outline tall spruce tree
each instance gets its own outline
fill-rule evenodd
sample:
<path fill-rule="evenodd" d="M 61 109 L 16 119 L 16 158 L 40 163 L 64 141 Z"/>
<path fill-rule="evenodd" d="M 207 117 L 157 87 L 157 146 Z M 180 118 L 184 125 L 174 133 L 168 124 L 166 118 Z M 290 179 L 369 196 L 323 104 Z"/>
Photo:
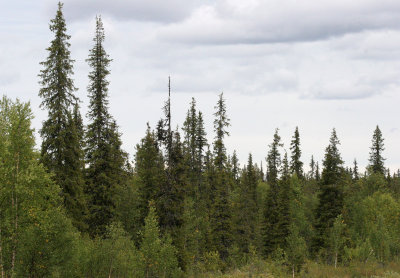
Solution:
<path fill-rule="evenodd" d="M 198 168 L 202 166 L 198 163 L 197 146 L 197 137 L 196 133 L 197 129 L 197 120 L 198 122 L 196 107 L 196 102 L 193 97 L 189 109 L 187 112 L 186 118 L 183 125 L 184 138 L 183 145 L 183 151 L 188 167 L 189 188 L 188 189 L 187 194 L 192 197 L 195 197 L 197 190 L 198 182 L 200 178 L 201 169 Z"/>
<path fill-rule="evenodd" d="M 234 182 L 235 186 L 237 186 L 239 182 L 239 177 L 240 175 L 239 170 L 240 164 L 239 166 L 239 162 L 236 151 L 235 149 L 234 152 L 232 156 L 231 162 L 232 166 L 232 175 Z"/>
<path fill-rule="evenodd" d="M 343 190 L 341 182 L 344 170 L 343 165 L 343 161 L 338 149 L 340 142 L 337 136 L 335 128 L 333 129 L 328 147 L 326 148 L 321 180 L 320 185 L 319 204 L 316 213 L 316 235 L 314 243 L 314 253 L 323 248 L 327 247 L 329 235 L 329 230 L 332 226 L 335 219 L 342 212 L 343 202 Z"/>
<path fill-rule="evenodd" d="M 281 157 L 279 148 L 283 146 L 281 142 L 281 138 L 279 135 L 279 131 L 277 128 L 274 135 L 273 142 L 269 146 L 269 150 L 267 158 L 267 181 L 269 185 L 269 190 L 263 212 L 263 222 L 262 226 L 263 250 L 264 255 L 268 255 L 279 247 L 283 247 L 282 245 L 286 239 L 280 237 L 279 225 L 281 220 L 280 215 L 280 206 L 279 202 L 280 194 L 280 190 L 278 182 L 278 175 L 280 171 L 281 163 Z"/>
<path fill-rule="evenodd" d="M 228 249 L 231 243 L 231 215 L 229 199 L 229 192 L 231 185 L 231 181 L 230 176 L 226 168 L 227 159 L 226 150 L 224 139 L 226 135 L 230 135 L 226 128 L 230 126 L 230 121 L 226 113 L 226 106 L 224 97 L 222 92 L 215 107 L 216 111 L 214 114 L 215 118 L 214 123 L 215 140 L 213 144 L 214 148 L 214 160 L 213 160 L 215 169 L 214 176 L 212 180 L 214 189 L 210 218 L 212 229 L 213 244 L 223 260 L 226 260 L 228 256 Z"/>
<path fill-rule="evenodd" d="M 218 169 L 222 169 L 227 165 L 225 165 L 227 158 L 226 152 L 226 148 L 224 142 L 224 137 L 230 135 L 226 128 L 230 126 L 230 120 L 226 114 L 226 107 L 225 100 L 223 97 L 223 93 L 220 93 L 218 101 L 215 107 L 216 111 L 214 114 L 215 117 L 214 122 L 215 140 L 213 144 L 214 148 L 215 164 Z"/>
<path fill-rule="evenodd" d="M 267 181 L 272 185 L 276 185 L 278 180 L 279 171 L 280 171 L 281 160 L 281 156 L 279 150 L 280 147 L 283 147 L 283 144 L 281 142 L 281 138 L 279 135 L 279 129 L 276 129 L 274 135 L 273 142 L 269 145 L 270 149 L 268 153 L 267 160 L 266 159 L 267 165 L 268 174 Z"/>
<path fill-rule="evenodd" d="M 291 217 L 291 212 L 290 210 L 291 202 L 293 199 L 293 192 L 291 184 L 291 178 L 287 153 L 286 150 L 282 162 L 281 171 L 281 177 L 279 181 L 278 206 L 279 210 L 278 209 L 279 218 L 278 216 L 277 231 L 280 233 L 277 235 L 278 241 L 278 246 L 285 249 L 286 243 L 286 239 L 289 235 L 290 231 L 290 225 L 292 220 Z"/>
<path fill-rule="evenodd" d="M 203 199 L 204 201 L 205 193 L 205 188 L 203 180 L 205 169 L 205 149 L 208 145 L 206 135 L 207 135 L 205 130 L 203 117 L 202 112 L 199 111 L 198 114 L 197 119 L 197 123 L 195 135 L 196 139 L 196 169 L 198 173 L 198 180 L 197 182 L 198 186 L 197 190 L 198 194 L 198 199 Z"/>
<path fill-rule="evenodd" d="M 108 68 L 111 61 L 104 48 L 104 39 L 105 41 L 104 29 L 101 17 L 96 17 L 96 30 L 94 40 L 94 46 L 90 51 L 87 61 L 92 70 L 89 74 L 89 84 L 87 88 L 90 101 L 88 114 L 89 122 L 86 135 L 86 174 L 87 186 L 86 190 L 89 197 L 89 206 L 90 216 L 88 220 L 91 236 L 102 235 L 106 232 L 106 228 L 111 222 L 114 216 L 115 202 L 115 193 L 124 175 L 124 170 L 126 155 L 121 149 L 122 144 L 116 123 L 108 111 L 108 88 L 109 82 L 106 77 L 111 73 Z"/>
<path fill-rule="evenodd" d="M 170 161 L 166 170 L 166 182 L 160 185 L 157 198 L 159 207 L 158 209 L 160 216 L 160 227 L 162 231 L 170 233 L 172 236 L 173 242 L 176 243 L 178 231 L 182 224 L 183 209 L 184 201 L 184 196 L 187 190 L 187 181 L 186 177 L 187 169 L 184 158 L 183 153 L 182 143 L 180 139 L 180 135 L 177 129 L 173 134 L 171 149 L 169 152 L 169 157 Z"/>
<path fill-rule="evenodd" d="M 311 160 L 309 165 L 310 167 L 309 175 L 309 179 L 314 179 L 315 177 L 316 163 L 315 163 L 313 155 L 312 154 Z"/>
<path fill-rule="evenodd" d="M 258 204 L 257 206 L 257 176 L 255 168 L 253 164 L 252 155 L 249 154 L 247 166 L 243 170 L 240 182 L 238 185 L 237 191 L 235 195 L 234 205 L 233 209 L 234 215 L 232 216 L 234 229 L 234 239 L 237 246 L 241 252 L 248 253 L 251 245 L 255 245 L 256 234 L 257 230 Z"/>
<path fill-rule="evenodd" d="M 66 150 L 66 165 L 69 165 L 63 170 L 65 171 L 64 190 L 63 194 L 65 207 L 68 208 L 68 213 L 72 220 L 72 223 L 81 231 L 87 231 L 88 226 L 86 222 L 88 214 L 87 207 L 87 203 L 84 194 L 84 166 L 85 168 L 84 159 L 84 145 L 83 136 L 84 134 L 82 118 L 80 113 L 78 104 L 75 104 L 72 114 L 68 114 L 68 127 L 66 136 L 66 140 L 70 143 Z"/>
<path fill-rule="evenodd" d="M 196 151 L 197 159 L 196 161 L 198 166 L 198 170 L 202 171 L 204 167 L 204 160 L 205 152 L 204 148 L 208 145 L 206 135 L 207 135 L 205 130 L 203 116 L 201 111 L 199 111 L 198 114 L 197 118 L 196 137 Z"/>
<path fill-rule="evenodd" d="M 150 128 L 148 124 L 145 137 L 141 139 L 140 143 L 136 145 L 136 153 L 134 159 L 134 166 L 135 164 L 134 172 L 138 197 L 136 204 L 136 214 L 131 217 L 135 218 L 135 229 L 137 233 L 143 226 L 145 217 L 148 213 L 148 205 L 151 200 L 155 203 L 156 207 L 160 207 L 158 204 L 158 198 L 161 185 L 165 183 L 166 177 L 164 167 L 164 159 L 158 145 L 156 135 Z"/>
<path fill-rule="evenodd" d="M 292 139 L 290 148 L 291 152 L 291 158 L 290 167 L 291 173 L 295 173 L 301 180 L 304 176 L 303 171 L 303 163 L 301 160 L 300 138 L 298 127 L 296 127 L 295 132 Z"/>
<path fill-rule="evenodd" d="M 372 145 L 370 149 L 369 166 L 370 171 L 374 173 L 379 173 L 383 175 L 385 174 L 386 170 L 384 164 L 385 158 L 383 158 L 382 154 L 385 149 L 384 146 L 384 139 L 382 135 L 382 133 L 378 125 L 376 128 L 373 134 L 372 143 Z"/>
<path fill-rule="evenodd" d="M 354 159 L 353 166 L 354 164 L 353 169 L 353 178 L 356 182 L 359 178 L 359 175 L 358 164 L 356 159 Z"/>
<path fill-rule="evenodd" d="M 41 155 L 41 161 L 50 172 L 54 174 L 53 178 L 56 183 L 61 186 L 65 206 L 68 214 L 72 219 L 74 224 L 83 231 L 85 229 L 84 220 L 85 203 L 82 195 L 84 183 L 82 177 L 82 154 L 80 138 L 79 119 L 74 117 L 73 112 L 75 106 L 76 111 L 75 114 L 77 116 L 79 112 L 76 105 L 78 98 L 73 94 L 77 89 L 74 85 L 72 77 L 73 73 L 73 64 L 74 60 L 71 59 L 69 49 L 70 45 L 69 41 L 70 37 L 66 32 L 66 25 L 62 10 L 63 4 L 59 3 L 55 18 L 51 20 L 50 27 L 55 36 L 47 50 L 49 54 L 46 60 L 40 63 L 44 68 L 40 72 L 39 77 L 41 78 L 39 95 L 42 99 L 41 108 L 48 110 L 48 118 L 44 121 L 40 134 L 42 138 Z"/>

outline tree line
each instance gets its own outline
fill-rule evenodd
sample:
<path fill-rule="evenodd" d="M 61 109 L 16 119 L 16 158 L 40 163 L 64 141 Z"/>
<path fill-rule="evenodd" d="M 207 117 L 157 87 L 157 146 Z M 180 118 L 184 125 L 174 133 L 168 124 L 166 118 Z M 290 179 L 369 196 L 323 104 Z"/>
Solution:
<path fill-rule="evenodd" d="M 398 257 L 400 250 L 400 212 L 399 191 L 400 175 L 392 175 L 385 167 L 383 134 L 377 125 L 373 134 L 368 168 L 360 174 L 356 159 L 352 167 L 345 167 L 340 152 L 340 142 L 333 128 L 321 167 L 312 156 L 308 173 L 304 170 L 299 129 L 295 129 L 290 145 L 290 155 L 285 151 L 277 128 L 267 152 L 266 169 L 254 162 L 250 153 L 246 165 L 240 166 L 236 153 L 229 154 L 225 145 L 230 125 L 225 99 L 221 92 L 215 105 L 213 142 L 208 142 L 202 113 L 197 109 L 196 100 L 192 99 L 181 129 L 171 127 L 171 90 L 162 108 L 163 115 L 153 129 L 148 123 L 145 135 L 137 145 L 133 162 L 122 148 L 121 135 L 115 120 L 109 112 L 108 90 L 111 59 L 104 48 L 105 33 L 101 18 L 96 16 L 96 30 L 87 61 L 90 67 L 87 91 L 89 99 L 88 124 L 84 126 L 73 78 L 73 61 L 70 55 L 70 42 L 62 10 L 63 4 L 59 3 L 55 18 L 49 24 L 54 37 L 47 49 L 48 55 L 39 74 L 41 107 L 49 113 L 39 133 L 42 139 L 40 152 L 35 151 L 35 142 L 31 122 L 33 115 L 29 104 L 3 97 L 0 104 L 0 277 L 171 277 L 194 276 L 210 271 L 224 271 L 260 260 L 272 260 L 281 263 L 293 276 L 300 271 L 306 259 L 334 265 L 375 260 L 383 265 Z"/>

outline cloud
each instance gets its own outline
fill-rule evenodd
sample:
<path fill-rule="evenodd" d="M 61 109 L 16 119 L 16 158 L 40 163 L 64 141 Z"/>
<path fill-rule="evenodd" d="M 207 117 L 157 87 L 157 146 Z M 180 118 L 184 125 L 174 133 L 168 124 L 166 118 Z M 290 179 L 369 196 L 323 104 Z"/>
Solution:
<path fill-rule="evenodd" d="M 20 75 L 18 73 L 14 72 L 2 72 L 0 75 L 0 85 L 3 86 L 12 84 L 16 82 L 20 79 Z"/>
<path fill-rule="evenodd" d="M 353 84 L 349 84 L 346 82 L 339 82 L 335 84 L 330 84 L 318 85 L 313 87 L 308 94 L 302 96 L 302 98 L 308 99 L 331 100 L 354 100 L 367 98 L 380 93 L 380 91 L 378 91 L 373 87 L 369 85 L 365 84 L 359 84 L 355 85 Z"/>
<path fill-rule="evenodd" d="M 350 33 L 355 33 L 367 30 L 386 29 L 396 29 L 400 27 L 400 1 L 386 0 L 349 1 L 344 0 L 332 1 L 316 1 L 312 0 L 290 1 L 272 0 L 268 1 L 256 0 L 247 1 L 231 0 L 221 0 L 212 5 L 204 5 L 195 9 L 191 16 L 180 22 L 175 22 L 160 28 L 159 37 L 163 40 L 191 44 L 250 44 L 307 41 L 321 40 Z"/>
<path fill-rule="evenodd" d="M 332 79 L 329 81 L 318 82 L 310 88 L 306 94 L 301 95 L 301 98 L 306 99 L 331 100 L 357 100 L 369 98 L 373 96 L 380 95 L 389 92 L 394 89 L 398 89 L 399 82 L 396 82 L 390 72 L 386 72 L 383 74 L 379 74 L 373 77 L 369 76 L 362 76 L 355 80 L 351 78 Z M 389 76 L 384 76 L 386 74 Z"/>
<path fill-rule="evenodd" d="M 73 21 L 83 20 L 94 17 L 96 14 L 100 14 L 109 16 L 119 20 L 149 21 L 160 22 L 172 22 L 179 21 L 189 16 L 192 10 L 201 3 L 205 1 L 197 0 L 171 0 L 167 1 L 163 0 L 148 0 L 144 1 L 138 0 L 95 0 L 64 0 L 64 11 L 67 18 Z M 50 14 L 54 14 L 56 7 L 53 1 L 48 1 L 47 8 L 47 12 Z"/>

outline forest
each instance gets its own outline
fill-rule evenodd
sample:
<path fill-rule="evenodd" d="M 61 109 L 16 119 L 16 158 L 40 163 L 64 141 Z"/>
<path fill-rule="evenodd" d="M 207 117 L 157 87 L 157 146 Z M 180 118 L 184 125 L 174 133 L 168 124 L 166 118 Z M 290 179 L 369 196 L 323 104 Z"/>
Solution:
<path fill-rule="evenodd" d="M 384 137 L 378 125 L 373 131 L 369 153 L 369 164 L 365 171 L 359 169 L 356 159 L 348 168 L 340 155 L 340 141 L 334 128 L 331 133 L 322 163 L 313 160 L 305 162 L 302 156 L 300 130 L 294 130 L 289 153 L 284 151 L 278 127 L 266 150 L 264 167 L 254 162 L 250 153 L 245 165 L 241 166 L 235 152 L 228 153 L 224 141 L 229 134 L 230 120 L 224 94 L 220 94 L 215 103 L 213 142 L 208 142 L 202 112 L 198 110 L 195 98 L 190 102 L 181 128 L 173 129 L 171 125 L 171 100 L 170 91 L 164 103 L 160 103 L 162 117 L 152 128 L 149 122 L 131 160 L 123 149 L 118 125 L 109 111 L 108 91 L 111 59 L 104 48 L 105 32 L 100 15 L 96 19 L 96 30 L 86 62 L 89 66 L 87 94 L 90 101 L 85 126 L 80 110 L 80 100 L 76 97 L 68 31 L 63 13 L 63 4 L 59 2 L 57 12 L 49 27 L 53 37 L 38 77 L 40 86 L 41 108 L 48 112 L 40 130 L 41 146 L 36 146 L 32 123 L 33 115 L 30 104 L 3 96 L 0 103 L 0 277 L 245 277 L 400 277 L 400 170 L 385 168 Z"/>

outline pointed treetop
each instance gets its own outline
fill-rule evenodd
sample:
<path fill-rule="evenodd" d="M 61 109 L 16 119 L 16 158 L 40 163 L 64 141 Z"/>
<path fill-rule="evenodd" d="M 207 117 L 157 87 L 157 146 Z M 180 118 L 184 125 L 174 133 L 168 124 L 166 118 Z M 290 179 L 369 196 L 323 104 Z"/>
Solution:
<path fill-rule="evenodd" d="M 326 149 L 325 154 L 325 158 L 323 162 L 324 168 L 322 172 L 322 176 L 323 184 L 326 185 L 332 184 L 336 184 L 339 180 L 343 171 L 343 161 L 340 154 L 337 146 L 341 144 L 337 136 L 335 128 L 333 130 L 330 139 L 330 143 Z"/>
<path fill-rule="evenodd" d="M 373 135 L 372 141 L 372 145 L 370 149 L 369 167 L 368 168 L 374 173 L 379 173 L 384 175 L 385 173 L 385 168 L 384 163 L 385 159 L 382 155 L 383 151 L 385 150 L 384 145 L 384 139 L 382 135 L 382 133 L 378 125 L 376 128 Z"/>
<path fill-rule="evenodd" d="M 296 127 L 291 143 L 290 149 L 291 151 L 291 158 L 290 167 L 291 173 L 295 173 L 299 178 L 303 178 L 303 163 L 301 160 L 300 138 L 298 127 Z"/>
<path fill-rule="evenodd" d="M 226 154 L 226 149 L 224 143 L 224 139 L 225 135 L 229 136 L 227 129 L 230 125 L 230 119 L 227 117 L 225 100 L 223 97 L 223 93 L 220 93 L 218 101 L 215 107 L 216 112 L 214 114 L 215 117 L 214 122 L 215 139 L 214 143 L 215 163 L 217 167 L 221 169 L 226 162 L 227 157 Z"/>

